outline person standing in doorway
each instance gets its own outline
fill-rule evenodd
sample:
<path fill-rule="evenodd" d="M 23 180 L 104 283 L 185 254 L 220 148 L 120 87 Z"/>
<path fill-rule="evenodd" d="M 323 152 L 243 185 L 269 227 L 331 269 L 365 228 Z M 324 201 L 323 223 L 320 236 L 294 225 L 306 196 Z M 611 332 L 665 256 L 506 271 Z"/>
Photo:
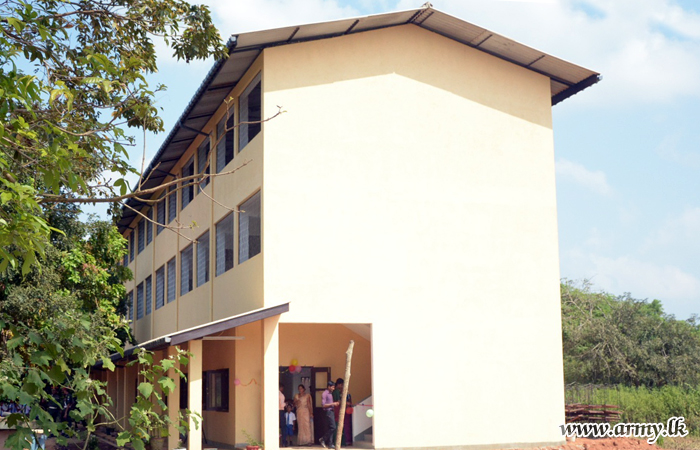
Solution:
<path fill-rule="evenodd" d="M 346 398 L 346 413 L 344 417 L 343 433 L 341 441 L 341 446 L 352 445 L 352 440 L 351 423 L 352 419 L 351 416 L 353 408 L 352 407 L 351 396 L 349 391 Z M 339 423 L 340 407 L 344 385 L 344 378 L 338 378 L 335 383 L 335 389 L 333 393 L 333 400 L 339 405 L 334 408 L 336 425 L 340 424 Z M 335 436 L 334 438 L 333 437 L 335 443 Z"/>
<path fill-rule="evenodd" d="M 284 393 L 283 394 L 284 388 L 284 384 L 280 383 L 279 388 L 279 422 L 280 434 L 279 432 L 280 438 L 280 445 L 282 445 L 282 432 L 285 426 L 285 407 L 286 399 Z"/>
<path fill-rule="evenodd" d="M 284 415 L 285 419 L 284 426 L 282 430 L 282 447 L 292 447 L 292 438 L 294 434 L 294 422 L 298 419 L 293 411 L 292 413 L 292 404 L 287 402 Z"/>
<path fill-rule="evenodd" d="M 328 448 L 329 443 L 333 447 L 331 440 L 336 430 L 335 416 L 334 411 L 335 406 L 339 405 L 339 403 L 333 400 L 333 392 L 335 388 L 335 383 L 332 381 L 328 381 L 327 388 L 322 394 L 322 404 L 327 424 L 327 429 L 320 441 L 321 447 Z"/>
<path fill-rule="evenodd" d="M 313 440 L 311 432 L 311 421 L 313 418 L 313 409 L 311 396 L 307 393 L 304 385 L 300 384 L 298 387 L 298 394 L 295 395 L 294 400 L 294 404 L 296 408 L 298 431 L 298 445 L 308 445 L 313 443 Z"/>

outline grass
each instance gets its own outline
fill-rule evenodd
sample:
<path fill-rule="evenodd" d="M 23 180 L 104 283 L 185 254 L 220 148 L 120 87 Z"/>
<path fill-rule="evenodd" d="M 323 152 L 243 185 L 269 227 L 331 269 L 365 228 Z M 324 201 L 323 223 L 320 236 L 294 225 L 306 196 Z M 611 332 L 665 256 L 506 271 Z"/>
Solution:
<path fill-rule="evenodd" d="M 665 438 L 662 447 L 666 449 L 673 450 L 700 450 L 700 436 L 688 436 L 684 438 Z"/>
<path fill-rule="evenodd" d="M 684 417 L 686 426 L 691 436 L 697 437 L 692 441 L 695 447 L 687 447 L 700 450 L 700 410 L 700 389 L 691 387 L 666 386 L 659 388 L 616 386 L 614 387 L 585 387 L 578 390 L 573 389 L 567 390 L 567 403 L 606 404 L 619 405 L 621 412 L 621 422 L 630 423 L 666 423 L 670 417 Z M 673 445 L 683 445 L 675 441 Z M 680 442 L 684 442 L 682 438 Z"/>

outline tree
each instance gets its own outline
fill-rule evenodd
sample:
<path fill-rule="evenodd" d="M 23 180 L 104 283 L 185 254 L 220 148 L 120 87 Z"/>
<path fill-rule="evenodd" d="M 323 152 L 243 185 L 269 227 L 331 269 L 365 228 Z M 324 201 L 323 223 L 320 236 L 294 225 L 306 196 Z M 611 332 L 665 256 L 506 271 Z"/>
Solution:
<path fill-rule="evenodd" d="M 63 222 L 73 233 L 58 235 L 56 243 L 47 245 L 40 261 L 25 276 L 11 268 L 0 276 L 0 400 L 28 406 L 27 414 L 12 414 L 7 423 L 18 428 L 18 432 L 8 440 L 8 445 L 17 448 L 27 447 L 26 439 L 31 432 L 30 421 L 37 421 L 42 428 L 53 434 L 66 431 L 66 425 L 56 422 L 48 412 L 55 400 L 51 388 L 65 389 L 76 398 L 76 414 L 82 419 L 94 420 L 98 414 L 104 414 L 109 403 L 101 383 L 90 379 L 91 369 L 100 360 L 113 367 L 106 356 L 122 348 L 128 333 L 123 313 L 125 290 L 123 283 L 131 277 L 130 270 L 118 264 L 124 252 L 124 239 L 111 223 L 95 221 L 84 224 L 79 222 L 77 209 L 71 208 L 59 215 L 54 211 L 53 222 Z"/>
<path fill-rule="evenodd" d="M 74 1 L 40 0 L 34 1 L 8 0 L 0 3 L 0 194 L 0 272 L 22 263 L 22 273 L 26 274 L 45 249 L 52 231 L 46 219 L 46 212 L 55 204 L 70 201 L 88 202 L 128 194 L 131 189 L 124 176 L 137 172 L 129 166 L 127 148 L 135 142 L 125 129 L 161 132 L 164 126 L 155 105 L 154 93 L 163 87 L 150 88 L 145 77 L 157 70 L 154 39 L 163 38 L 178 59 L 188 60 L 226 57 L 226 48 L 213 24 L 207 7 L 190 5 L 182 0 L 88 0 Z M 114 180 L 106 179 L 105 173 L 118 174 Z M 119 204 L 114 204 L 113 212 L 117 212 Z"/>
<path fill-rule="evenodd" d="M 78 209 L 70 203 L 112 201 L 112 212 L 119 215 L 118 199 L 142 194 L 127 184 L 125 176 L 138 172 L 129 166 L 127 149 L 135 143 L 129 131 L 161 131 L 164 127 L 153 98 L 161 86 L 150 88 L 146 77 L 157 70 L 154 39 L 164 39 L 179 60 L 226 57 L 226 49 L 205 6 L 193 6 L 182 0 L 33 0 L 5 0 L 0 3 L 0 399 L 27 405 L 30 411 L 12 415 L 7 421 L 19 430 L 7 443 L 17 449 L 27 447 L 26 439 L 31 433 L 30 420 L 54 434 L 63 426 L 54 421 L 46 409 L 53 401 L 51 387 L 65 388 L 76 398 L 75 418 L 87 419 L 88 432 L 93 431 L 97 416 L 108 416 L 105 385 L 90 378 L 91 368 L 100 361 L 108 368 L 114 368 L 108 355 L 122 351 L 129 327 L 124 317 L 124 282 L 131 274 L 118 263 L 125 250 L 124 241 L 112 224 L 97 221 L 84 227 L 77 218 Z M 132 409 L 135 424 L 148 423 L 150 415 L 143 401 Z M 141 441 L 128 432 L 119 437 L 139 448 Z"/>
<path fill-rule="evenodd" d="M 693 317 L 686 321 L 677 320 L 672 316 L 664 313 L 661 302 L 657 299 L 649 302 L 632 298 L 629 294 L 616 296 L 603 292 L 593 292 L 589 283 L 578 286 L 571 282 L 561 284 L 565 379 L 569 382 L 613 384 L 654 387 L 668 384 L 697 386 L 700 381 L 700 326 Z"/>

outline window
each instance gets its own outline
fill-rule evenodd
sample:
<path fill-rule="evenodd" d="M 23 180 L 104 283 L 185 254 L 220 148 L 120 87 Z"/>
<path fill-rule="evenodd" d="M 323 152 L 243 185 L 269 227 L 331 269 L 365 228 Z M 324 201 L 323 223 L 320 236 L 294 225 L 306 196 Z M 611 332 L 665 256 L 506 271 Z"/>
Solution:
<path fill-rule="evenodd" d="M 128 314 L 129 321 L 133 321 L 134 305 L 134 298 L 133 291 L 130 291 L 128 294 L 127 304 Z"/>
<path fill-rule="evenodd" d="M 134 258 L 135 244 L 134 234 L 135 236 L 135 230 L 132 230 L 130 234 L 130 239 L 129 237 L 130 243 L 129 248 L 130 262 L 133 262 Z"/>
<path fill-rule="evenodd" d="M 209 231 L 206 232 L 197 239 L 197 286 L 200 286 L 209 281 L 210 265 L 209 260 L 210 238 Z"/>
<path fill-rule="evenodd" d="M 203 409 L 213 411 L 222 411 L 227 412 L 229 409 L 229 369 L 221 369 L 219 370 L 205 371 L 203 374 L 203 386 L 204 394 Z"/>
<path fill-rule="evenodd" d="M 152 276 L 148 276 L 145 281 L 145 286 L 146 292 L 145 297 L 146 301 L 145 306 L 145 314 L 148 315 L 152 312 L 152 285 Z"/>
<path fill-rule="evenodd" d="M 179 379 L 180 393 L 180 409 L 188 409 L 188 376 L 187 372 L 182 374 L 185 376 L 175 377 Z M 179 381 L 175 380 L 176 384 Z"/>
<path fill-rule="evenodd" d="M 164 306 L 165 270 L 164 266 L 161 266 L 156 272 L 156 301 L 155 310 L 163 306 Z"/>
<path fill-rule="evenodd" d="M 137 287 L 137 305 L 136 310 L 137 320 L 143 318 L 144 314 L 144 285 L 142 281 Z"/>
<path fill-rule="evenodd" d="M 153 223 L 151 222 L 153 219 L 153 208 L 150 208 L 146 214 L 147 218 L 151 220 L 146 221 L 146 225 L 145 225 L 147 229 L 146 234 L 146 245 L 147 245 L 151 243 L 153 239 Z"/>
<path fill-rule="evenodd" d="M 165 228 L 161 225 L 166 223 L 166 206 L 165 191 L 160 197 L 160 199 L 156 206 L 156 221 L 158 224 L 156 227 L 156 234 L 160 234 Z"/>
<path fill-rule="evenodd" d="M 145 220 L 143 219 L 139 221 L 138 226 L 138 254 L 139 254 L 144 250 L 145 246 Z"/>
<path fill-rule="evenodd" d="M 219 222 L 216 226 L 216 276 L 220 275 L 229 270 L 233 267 L 234 259 L 234 251 L 233 247 L 234 233 L 233 229 L 234 221 L 233 213 L 230 213 Z"/>
<path fill-rule="evenodd" d="M 181 286 L 180 295 L 185 295 L 193 289 L 193 248 L 191 243 L 185 249 L 181 251 Z"/>
<path fill-rule="evenodd" d="M 129 260 L 129 242 L 127 238 L 126 243 L 126 250 L 123 257 L 123 264 L 121 264 L 125 267 L 128 266 Z"/>
<path fill-rule="evenodd" d="M 187 180 L 182 182 L 184 187 L 181 190 L 181 210 L 184 210 L 186 207 L 192 200 L 194 196 L 194 189 L 193 180 Z M 194 159 L 190 158 L 186 165 L 182 168 L 182 177 L 189 177 L 194 175 Z"/>
<path fill-rule="evenodd" d="M 261 88 L 260 75 L 259 73 L 242 94 L 239 101 L 239 119 L 242 124 L 239 128 L 239 153 L 261 130 Z M 246 122 L 255 122 L 253 123 L 244 123 Z"/>
<path fill-rule="evenodd" d="M 177 259 L 173 258 L 167 262 L 167 281 L 168 285 L 167 292 L 167 302 L 170 303 L 176 299 L 176 260 Z"/>
<path fill-rule="evenodd" d="M 199 147 L 197 151 L 197 159 L 198 173 L 206 175 L 210 173 L 209 159 L 210 149 L 210 141 L 207 137 Z M 208 185 L 209 181 L 209 177 L 203 177 L 199 185 L 199 189 L 200 191 Z"/>
<path fill-rule="evenodd" d="M 217 173 L 223 171 L 224 167 L 234 158 L 234 115 L 231 109 L 228 117 L 224 116 L 217 126 L 217 141 L 218 139 L 216 154 L 217 158 L 216 169 Z"/>
<path fill-rule="evenodd" d="M 260 253 L 261 249 L 260 190 L 238 208 L 242 211 L 239 214 L 239 264 Z"/>
<path fill-rule="evenodd" d="M 168 215 L 167 224 L 171 223 L 175 218 L 177 214 L 177 194 L 176 185 L 172 185 L 168 188 L 169 192 L 167 200 L 168 206 Z"/>

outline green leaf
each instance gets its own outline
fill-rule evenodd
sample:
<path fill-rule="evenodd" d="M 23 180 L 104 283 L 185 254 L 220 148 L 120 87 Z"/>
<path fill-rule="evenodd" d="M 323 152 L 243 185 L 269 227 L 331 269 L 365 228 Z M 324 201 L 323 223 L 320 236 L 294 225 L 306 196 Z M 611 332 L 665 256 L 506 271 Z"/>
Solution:
<path fill-rule="evenodd" d="M 23 262 L 21 271 L 23 276 L 26 276 L 31 270 L 32 265 L 35 261 L 36 255 L 34 252 L 30 251 L 25 254 L 25 258 Z"/>
<path fill-rule="evenodd" d="M 48 374 L 50 378 L 55 384 L 59 384 L 64 382 L 66 377 L 64 372 L 62 370 L 60 365 L 56 364 L 55 364 L 49 369 Z"/>
<path fill-rule="evenodd" d="M 63 91 L 62 89 L 53 89 L 50 94 L 49 99 L 49 104 L 52 105 L 53 105 L 56 99 L 61 95 L 62 95 Z"/>
<path fill-rule="evenodd" d="M 138 389 L 141 394 L 144 398 L 149 398 L 151 395 L 153 391 L 153 386 L 151 383 L 145 382 L 141 382 L 138 387 Z"/>
<path fill-rule="evenodd" d="M 161 361 L 161 367 L 164 372 L 166 372 L 171 369 L 175 367 L 175 361 L 171 359 L 165 359 Z"/>
<path fill-rule="evenodd" d="M 135 450 L 143 450 L 145 449 L 145 445 L 143 441 L 140 439 L 135 439 L 131 441 L 131 443 Z"/>
<path fill-rule="evenodd" d="M 104 367 L 113 372 L 115 370 L 115 366 L 111 359 L 112 358 L 106 357 L 102 359 L 103 364 L 103 368 Z"/>
<path fill-rule="evenodd" d="M 36 353 L 32 354 L 31 359 L 31 361 L 35 364 L 43 366 L 49 366 L 52 360 L 52 359 L 49 354 L 43 351 L 41 351 Z"/>
<path fill-rule="evenodd" d="M 159 385 L 160 385 L 164 395 L 168 395 L 176 389 L 176 386 L 174 382 L 171 378 L 164 376 L 165 377 L 161 377 L 158 381 Z"/>
<path fill-rule="evenodd" d="M 6 345 L 8 350 L 13 350 L 21 345 L 24 341 L 24 337 L 22 336 L 17 336 L 7 341 Z"/>
<path fill-rule="evenodd" d="M 17 32 L 22 32 L 25 26 L 25 23 L 13 17 L 6 17 L 5 19 L 8 23 L 14 27 Z"/>
<path fill-rule="evenodd" d="M 29 340 L 33 343 L 37 345 L 41 344 L 43 341 L 43 340 L 41 336 L 35 332 L 29 332 L 28 334 Z"/>
<path fill-rule="evenodd" d="M 118 435 L 116 440 L 119 447 L 123 447 L 125 446 L 127 442 L 129 442 L 131 438 L 131 434 L 127 431 L 123 431 L 118 434 Z"/>

